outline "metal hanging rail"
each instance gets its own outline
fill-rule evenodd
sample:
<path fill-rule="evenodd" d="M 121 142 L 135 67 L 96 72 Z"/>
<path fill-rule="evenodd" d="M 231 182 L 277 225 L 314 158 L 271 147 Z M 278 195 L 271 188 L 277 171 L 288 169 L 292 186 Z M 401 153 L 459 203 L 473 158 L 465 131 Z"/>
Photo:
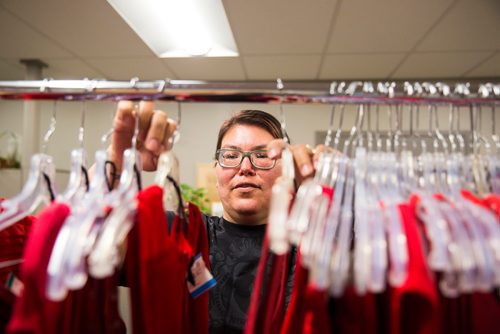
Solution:
<path fill-rule="evenodd" d="M 295 103 L 300 104 L 315 103 L 319 104 L 340 102 L 349 103 L 418 103 L 423 102 L 467 104 L 500 103 L 500 83 L 478 83 L 474 84 L 458 82 L 419 82 L 397 81 L 375 82 L 367 81 L 301 82 L 291 81 L 285 83 L 284 88 L 279 90 L 273 81 L 218 82 L 187 80 L 169 80 L 141 81 L 136 78 L 128 81 L 88 80 L 58 80 L 48 79 L 42 80 L 0 81 L 0 99 L 29 100 L 90 100 L 151 99 L 168 101 L 172 100 L 190 102 L 224 102 Z"/>

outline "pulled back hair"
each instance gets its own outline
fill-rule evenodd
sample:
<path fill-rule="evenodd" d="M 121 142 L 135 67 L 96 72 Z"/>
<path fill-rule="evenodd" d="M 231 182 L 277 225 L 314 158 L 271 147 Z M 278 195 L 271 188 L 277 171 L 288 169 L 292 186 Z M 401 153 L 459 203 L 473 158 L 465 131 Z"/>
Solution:
<path fill-rule="evenodd" d="M 238 125 L 247 125 L 256 126 L 263 129 L 271 134 L 273 138 L 277 139 L 284 138 L 281 129 L 281 123 L 272 115 L 266 112 L 259 110 L 243 110 L 238 112 L 224 122 L 221 126 L 219 132 L 217 141 L 216 150 L 220 149 L 221 147 L 222 140 L 225 135 L 233 126 Z"/>

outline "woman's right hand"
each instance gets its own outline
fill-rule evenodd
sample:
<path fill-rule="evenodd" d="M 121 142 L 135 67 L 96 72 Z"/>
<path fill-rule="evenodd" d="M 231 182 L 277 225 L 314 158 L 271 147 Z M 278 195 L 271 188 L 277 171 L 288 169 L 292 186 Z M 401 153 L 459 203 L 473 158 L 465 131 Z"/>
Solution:
<path fill-rule="evenodd" d="M 157 169 L 158 158 L 161 153 L 169 149 L 168 140 L 173 134 L 176 127 L 176 122 L 168 118 L 167 113 L 159 110 L 155 110 L 155 105 L 153 101 L 141 101 L 135 108 L 135 102 L 129 101 L 119 101 L 114 121 L 114 130 L 112 135 L 111 144 L 108 149 L 110 159 L 116 164 L 118 174 L 121 170 L 123 153 L 126 149 L 130 148 L 135 129 L 136 116 L 135 114 L 137 109 L 139 122 L 139 131 L 137 139 L 137 149 L 140 151 L 143 170 L 148 171 L 153 171 Z"/>

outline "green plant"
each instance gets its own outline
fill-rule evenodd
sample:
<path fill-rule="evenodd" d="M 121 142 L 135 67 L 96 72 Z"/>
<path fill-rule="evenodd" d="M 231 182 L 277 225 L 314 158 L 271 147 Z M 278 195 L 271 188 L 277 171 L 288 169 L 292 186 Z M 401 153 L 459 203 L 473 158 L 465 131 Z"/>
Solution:
<path fill-rule="evenodd" d="M 19 143 L 18 136 L 14 133 L 10 131 L 5 131 L 0 134 L 0 139 L 6 137 L 6 143 L 2 141 L 1 145 L 5 150 L 5 156 L 0 156 L 0 168 L 20 168 L 20 162 L 18 156 L 18 145 Z"/>
<path fill-rule="evenodd" d="M 200 211 L 204 213 L 209 215 L 211 211 L 209 207 L 210 202 L 206 195 L 206 188 L 195 188 L 187 184 L 183 183 L 182 182 L 181 187 L 182 197 L 185 202 L 190 202 L 194 204 L 199 207 Z"/>

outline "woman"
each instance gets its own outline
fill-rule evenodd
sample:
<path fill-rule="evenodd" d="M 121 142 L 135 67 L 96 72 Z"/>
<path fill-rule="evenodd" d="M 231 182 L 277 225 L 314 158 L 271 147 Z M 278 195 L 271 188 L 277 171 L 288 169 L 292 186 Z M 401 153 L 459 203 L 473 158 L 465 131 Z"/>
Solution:
<path fill-rule="evenodd" d="M 274 182 L 281 174 L 280 154 L 285 145 L 279 121 L 270 114 L 256 110 L 247 110 L 238 113 L 223 123 L 220 129 L 216 146 L 215 163 L 217 186 L 223 207 L 223 217 L 205 217 L 209 236 L 211 271 L 218 284 L 210 293 L 210 333 L 241 332 L 244 326 L 253 283 L 256 273 L 270 207 L 271 191 Z M 169 119 L 165 113 L 154 110 L 153 102 L 141 102 L 139 109 L 140 129 L 138 144 L 145 170 L 152 171 L 156 169 L 158 157 L 168 146 L 168 140 L 175 130 L 175 122 Z M 116 165 L 121 167 L 121 158 L 123 151 L 129 147 L 134 131 L 133 103 L 123 100 L 118 106 L 113 137 L 109 152 Z M 296 145 L 292 150 L 297 168 L 297 184 L 314 173 L 312 152 L 306 145 Z"/>

